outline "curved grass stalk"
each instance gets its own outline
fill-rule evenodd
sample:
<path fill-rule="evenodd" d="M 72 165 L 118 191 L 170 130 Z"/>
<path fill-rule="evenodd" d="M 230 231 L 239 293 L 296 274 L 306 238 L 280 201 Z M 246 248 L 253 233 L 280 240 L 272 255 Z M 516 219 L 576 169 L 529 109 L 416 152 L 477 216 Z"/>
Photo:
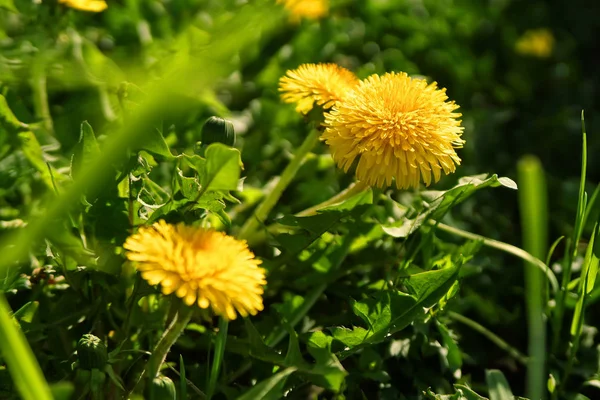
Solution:
<path fill-rule="evenodd" d="M 508 353 L 520 363 L 526 366 L 528 359 L 525 355 L 521 354 L 518 350 L 506 342 L 501 338 L 480 324 L 473 320 L 469 318 L 457 313 L 452 311 L 448 311 L 447 315 L 451 318 L 468 326 L 483 335 L 493 343 L 500 348 L 504 350 Z"/>
<path fill-rule="evenodd" d="M 437 226 L 437 228 L 452 234 L 469 239 L 482 241 L 484 245 L 500 250 L 513 255 L 531 263 L 544 272 L 551 286 L 552 291 L 556 293 L 559 289 L 559 285 L 556 277 L 549 267 L 545 263 L 524 250 L 512 245 L 469 232 L 441 223 L 442 222 L 431 221 L 432 224 Z"/>

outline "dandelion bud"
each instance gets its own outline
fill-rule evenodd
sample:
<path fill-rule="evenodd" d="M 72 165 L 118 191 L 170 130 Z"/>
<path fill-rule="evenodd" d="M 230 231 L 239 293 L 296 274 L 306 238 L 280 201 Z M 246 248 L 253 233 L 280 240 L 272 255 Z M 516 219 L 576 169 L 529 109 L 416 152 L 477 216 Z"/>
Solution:
<path fill-rule="evenodd" d="M 171 379 L 163 375 L 159 375 L 153 379 L 147 390 L 146 398 L 150 400 L 154 399 L 167 400 L 176 400 L 176 390 L 175 385 Z"/>
<path fill-rule="evenodd" d="M 86 370 L 98 369 L 103 370 L 108 360 L 107 349 L 104 343 L 96 336 L 89 334 L 84 334 L 77 344 L 77 351 L 79 364 L 79 368 Z"/>
<path fill-rule="evenodd" d="M 201 140 L 204 145 L 209 145 L 213 143 L 222 143 L 229 146 L 234 146 L 236 138 L 234 128 L 232 123 L 222 118 L 213 116 L 206 121 L 202 129 L 202 135 Z"/>

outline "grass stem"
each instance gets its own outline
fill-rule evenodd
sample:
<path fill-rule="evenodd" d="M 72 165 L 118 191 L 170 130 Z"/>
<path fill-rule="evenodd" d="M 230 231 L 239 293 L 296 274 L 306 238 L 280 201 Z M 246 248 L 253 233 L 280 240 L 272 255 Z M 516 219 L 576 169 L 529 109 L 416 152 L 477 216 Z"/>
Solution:
<path fill-rule="evenodd" d="M 210 375 L 209 379 L 209 383 L 206 396 L 208 400 L 211 399 L 215 392 L 216 386 L 220 371 L 224 354 L 227 337 L 228 327 L 229 321 L 221 316 L 219 322 L 219 330 L 216 339 L 214 355 L 212 362 Z"/>
<path fill-rule="evenodd" d="M 448 316 L 456 321 L 463 323 L 481 334 L 497 346 L 508 353 L 520 363 L 524 365 L 528 364 L 528 358 L 517 350 L 517 349 L 510 345 L 501 338 L 474 320 L 452 311 L 448 311 Z"/>
<path fill-rule="evenodd" d="M 236 236 L 242 239 L 247 239 L 251 238 L 255 231 L 258 229 L 259 225 L 264 223 L 268 215 L 292 180 L 300 168 L 306 157 L 309 153 L 319 141 L 320 131 L 313 129 L 306 138 L 296 153 L 291 161 L 284 170 L 278 180 L 275 186 L 267 195 L 259 205 L 252 216 L 248 218 Z"/>
<path fill-rule="evenodd" d="M 483 244 L 489 247 L 498 249 L 513 255 L 531 263 L 544 272 L 551 286 L 553 292 L 557 292 L 559 289 L 557 278 L 552 271 L 544 262 L 524 250 L 512 245 L 469 232 L 439 222 L 433 221 L 432 222 L 437 228 L 452 234 L 469 239 L 482 241 Z"/>
<path fill-rule="evenodd" d="M 10 307 L 5 297 L 3 292 L 0 292 L 0 350 L 17 389 L 22 398 L 26 400 L 50 400 L 52 397 L 50 390 L 35 356 L 18 324 L 11 315 Z"/>
<path fill-rule="evenodd" d="M 151 355 L 144 369 L 136 379 L 134 379 L 135 385 L 133 389 L 135 389 L 145 374 L 149 380 L 153 380 L 157 375 L 171 347 L 177 340 L 189 322 L 193 314 L 194 308 L 181 304 L 177 313 L 153 350 Z"/>

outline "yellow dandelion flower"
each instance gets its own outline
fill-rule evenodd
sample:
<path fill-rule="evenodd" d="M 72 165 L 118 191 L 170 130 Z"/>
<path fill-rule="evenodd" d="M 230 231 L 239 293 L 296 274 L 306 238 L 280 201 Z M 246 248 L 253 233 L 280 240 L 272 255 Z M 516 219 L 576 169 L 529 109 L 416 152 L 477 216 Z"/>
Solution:
<path fill-rule="evenodd" d="M 359 81 L 355 75 L 350 71 L 335 64 L 304 64 L 294 70 L 289 70 L 286 75 L 280 79 L 279 86 L 282 100 L 287 103 L 296 103 L 296 111 L 306 115 L 313 107 L 315 103 L 325 109 L 331 108 L 334 104 L 342 99 L 349 90 L 355 87 Z"/>
<path fill-rule="evenodd" d="M 516 51 L 521 54 L 542 58 L 548 58 L 552 53 L 554 46 L 554 38 L 551 32 L 547 29 L 539 29 L 526 31 L 522 37 L 518 39 L 515 45 Z"/>
<path fill-rule="evenodd" d="M 424 80 L 411 78 L 405 73 L 387 73 L 382 76 L 373 75 L 362 81 L 325 115 L 325 131 L 322 138 L 330 147 L 335 163 L 346 172 L 357 158 L 356 176 L 358 180 L 370 186 L 384 187 L 391 185 L 394 178 L 397 189 L 417 187 L 422 179 L 427 186 L 433 179 L 437 182 L 440 178 L 442 170 L 447 174 L 455 171 L 456 164 L 460 164 L 460 159 L 454 150 L 465 142 L 461 139 L 463 128 L 458 118 L 462 114 L 454 112 L 458 107 L 453 101 L 449 101 L 444 89 L 438 89 L 436 83 L 429 84 Z"/>
<path fill-rule="evenodd" d="M 329 5 L 327 0 L 277 0 L 277 4 L 283 4 L 286 9 L 290 12 L 294 21 L 298 21 L 302 18 L 315 19 L 321 18 L 327 15 L 329 10 Z"/>
<path fill-rule="evenodd" d="M 151 285 L 160 284 L 165 295 L 173 293 L 188 305 L 196 304 L 204 310 L 210 306 L 216 314 L 231 320 L 236 319 L 236 312 L 245 317 L 249 314 L 254 315 L 263 309 L 262 297 L 263 287 L 266 283 L 265 270 L 259 267 L 260 260 L 255 259 L 254 254 L 249 250 L 245 241 L 240 241 L 223 233 L 208 229 L 185 226 L 184 224 L 172 225 L 161 220 L 149 227 L 144 227 L 127 239 L 124 245 L 129 260 L 134 261 L 143 278 Z"/>
<path fill-rule="evenodd" d="M 67 6 L 82 11 L 99 12 L 103 11 L 107 8 L 107 4 L 105 0 L 59 0 L 59 3 L 65 4 Z"/>

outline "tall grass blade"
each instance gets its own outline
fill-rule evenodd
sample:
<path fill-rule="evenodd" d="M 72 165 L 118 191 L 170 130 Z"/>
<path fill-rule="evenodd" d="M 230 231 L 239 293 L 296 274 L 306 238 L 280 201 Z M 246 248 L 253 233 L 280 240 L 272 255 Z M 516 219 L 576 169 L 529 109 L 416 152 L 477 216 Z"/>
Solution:
<path fill-rule="evenodd" d="M 9 371 L 22 398 L 26 400 L 52 400 L 51 392 L 40 367 L 25 337 L 10 314 L 11 314 L 10 308 L 3 293 L 0 292 L 0 349 Z"/>
<path fill-rule="evenodd" d="M 585 188 L 587 165 L 587 137 L 583 109 L 581 114 L 582 132 L 582 155 L 581 172 L 579 192 L 575 223 L 572 239 L 567 242 L 565 254 L 563 261 L 563 274 L 561 284 L 561 291 L 557 294 L 556 307 L 553 316 L 553 334 L 552 351 L 556 352 L 561 341 L 562 323 L 566 298 L 568 289 L 568 285 L 571 279 L 572 265 L 577 252 L 578 244 L 584 224 L 584 220 L 587 214 L 586 210 L 587 196 L 585 192 Z M 591 204 L 595 202 L 594 193 Z"/>
<path fill-rule="evenodd" d="M 542 259 L 546 256 L 548 232 L 547 193 L 544 172 L 540 162 L 535 156 L 525 156 L 518 162 L 519 189 L 519 201 L 524 249 L 537 258 Z M 545 393 L 546 331 L 544 310 L 546 296 L 545 292 L 546 286 L 544 276 L 536 266 L 528 262 L 525 266 L 525 297 L 527 313 L 528 333 L 528 349 L 529 355 L 527 369 L 527 397 L 534 399 L 544 399 Z"/>
<path fill-rule="evenodd" d="M 179 372 L 180 376 L 180 386 L 179 399 L 183 399 L 181 400 L 187 399 L 187 385 L 186 372 L 182 354 L 181 356 L 180 354 L 180 368 Z"/>
<path fill-rule="evenodd" d="M 224 354 L 229 322 L 223 316 L 219 320 L 219 331 L 216 337 L 215 349 L 210 372 L 207 394 L 207 399 L 210 400 L 215 392 Z"/>

